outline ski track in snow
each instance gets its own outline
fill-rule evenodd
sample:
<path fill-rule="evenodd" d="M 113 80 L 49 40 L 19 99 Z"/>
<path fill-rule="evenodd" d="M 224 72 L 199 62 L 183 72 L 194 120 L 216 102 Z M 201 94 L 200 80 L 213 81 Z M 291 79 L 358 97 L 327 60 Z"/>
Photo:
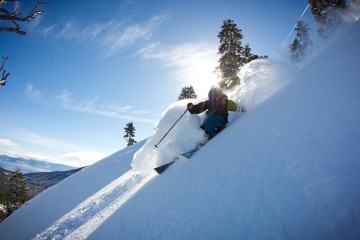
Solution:
<path fill-rule="evenodd" d="M 104 209 L 91 219 L 83 225 L 81 226 L 64 239 L 67 239 L 65 240 L 85 239 L 92 233 L 109 217 L 116 211 L 125 203 L 148 182 L 155 176 L 158 176 L 155 172 L 152 174 L 150 174 L 143 178 L 141 180 L 138 184 L 136 184 L 127 191 L 125 193 L 110 204 Z"/>
<path fill-rule="evenodd" d="M 155 172 L 144 177 L 145 176 L 138 175 L 131 169 L 80 204 L 71 211 L 58 220 L 44 231 L 33 238 L 34 240 L 53 239 L 83 239 L 90 235 L 99 226 L 113 213 L 117 210 L 150 180 L 157 175 Z"/>

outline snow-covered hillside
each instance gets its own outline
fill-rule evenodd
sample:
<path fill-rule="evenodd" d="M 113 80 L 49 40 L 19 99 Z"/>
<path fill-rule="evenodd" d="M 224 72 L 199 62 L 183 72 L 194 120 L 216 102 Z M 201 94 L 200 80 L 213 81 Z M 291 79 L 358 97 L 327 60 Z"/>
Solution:
<path fill-rule="evenodd" d="M 340 36 L 310 60 L 301 70 L 295 71 L 285 64 L 268 60 L 257 61 L 247 65 L 241 75 L 245 85 L 239 90 L 228 94 L 231 98 L 245 105 L 249 111 L 245 113 L 232 113 L 231 124 L 215 138 L 197 152 L 190 160 L 180 159 L 160 176 L 151 170 L 154 166 L 172 160 L 178 152 L 190 149 L 201 141 L 202 133 L 198 129 L 203 117 L 186 114 L 155 150 L 154 145 L 185 110 L 186 101 L 175 103 L 166 110 L 154 134 L 147 140 L 122 150 L 83 170 L 44 192 L 23 206 L 0 225 L 0 235 L 2 239 L 209 239 L 360 239 L 360 99 L 359 62 L 360 22 L 349 24 Z"/>

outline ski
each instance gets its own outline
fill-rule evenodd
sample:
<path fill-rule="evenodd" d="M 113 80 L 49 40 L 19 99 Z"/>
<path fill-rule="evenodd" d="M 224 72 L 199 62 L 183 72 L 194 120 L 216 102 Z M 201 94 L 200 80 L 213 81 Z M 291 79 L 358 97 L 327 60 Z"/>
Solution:
<path fill-rule="evenodd" d="M 159 174 L 160 174 L 164 172 L 167 168 L 175 162 L 178 158 L 174 158 L 176 159 L 172 161 L 163 165 L 159 166 L 153 169 Z"/>
<path fill-rule="evenodd" d="M 190 159 L 192 156 L 196 151 L 191 151 L 189 152 L 184 153 L 178 155 L 187 159 Z"/>
<path fill-rule="evenodd" d="M 206 144 L 199 144 L 197 147 L 185 153 L 179 154 L 179 155 L 188 159 L 190 159 L 193 155 L 195 153 L 203 146 Z"/>
<path fill-rule="evenodd" d="M 201 147 L 205 145 L 206 144 L 201 143 L 193 149 L 185 153 L 179 154 L 180 155 L 177 157 L 172 161 L 163 165 L 159 166 L 153 169 L 159 174 L 161 174 L 162 173 L 175 162 L 179 159 L 179 156 L 182 157 L 186 158 L 187 159 L 191 158 L 194 153 L 198 151 Z"/>
<path fill-rule="evenodd" d="M 163 173 L 164 171 L 181 157 L 188 159 L 189 159 L 202 147 L 206 144 L 209 140 L 206 141 L 199 144 L 193 149 L 185 153 L 182 153 L 172 161 L 163 165 L 162 165 L 155 168 L 153 169 L 159 174 Z M 246 111 L 245 107 L 240 104 L 237 112 L 246 112 Z M 165 135 L 159 142 L 159 143 L 154 146 L 158 149 L 158 145 L 168 133 L 174 126 L 177 122 L 175 122 L 175 123 L 169 130 Z M 179 121 L 181 117 L 185 114 L 187 110 L 180 116 L 180 118 L 176 121 Z M 232 123 L 230 123 L 225 126 L 228 126 Z"/>

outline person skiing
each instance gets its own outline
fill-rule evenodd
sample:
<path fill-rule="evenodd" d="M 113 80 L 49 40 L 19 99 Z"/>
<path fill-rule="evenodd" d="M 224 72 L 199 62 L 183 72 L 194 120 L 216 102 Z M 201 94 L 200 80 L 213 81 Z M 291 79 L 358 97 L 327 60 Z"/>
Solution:
<path fill-rule="evenodd" d="M 199 127 L 205 131 L 205 136 L 208 140 L 214 137 L 218 133 L 225 128 L 228 121 L 228 115 L 229 115 L 228 111 L 237 111 L 237 104 L 233 101 L 228 99 L 228 98 L 222 91 L 219 87 L 212 87 L 208 94 L 208 100 L 199 103 L 195 105 L 191 102 L 187 104 L 188 111 L 192 114 L 198 114 L 203 112 L 207 110 L 206 114 L 206 118 L 204 123 Z"/>

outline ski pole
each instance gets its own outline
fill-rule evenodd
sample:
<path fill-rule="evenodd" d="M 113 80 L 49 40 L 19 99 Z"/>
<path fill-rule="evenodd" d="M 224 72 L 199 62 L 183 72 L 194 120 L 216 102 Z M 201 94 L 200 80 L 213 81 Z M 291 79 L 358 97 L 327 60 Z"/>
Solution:
<path fill-rule="evenodd" d="M 183 116 L 184 114 L 185 116 L 185 114 L 188 110 L 186 109 L 185 111 L 179 118 L 172 126 L 161 139 L 155 146 L 154 144 L 155 148 L 158 148 L 158 146 L 167 135 L 177 123 Z"/>

